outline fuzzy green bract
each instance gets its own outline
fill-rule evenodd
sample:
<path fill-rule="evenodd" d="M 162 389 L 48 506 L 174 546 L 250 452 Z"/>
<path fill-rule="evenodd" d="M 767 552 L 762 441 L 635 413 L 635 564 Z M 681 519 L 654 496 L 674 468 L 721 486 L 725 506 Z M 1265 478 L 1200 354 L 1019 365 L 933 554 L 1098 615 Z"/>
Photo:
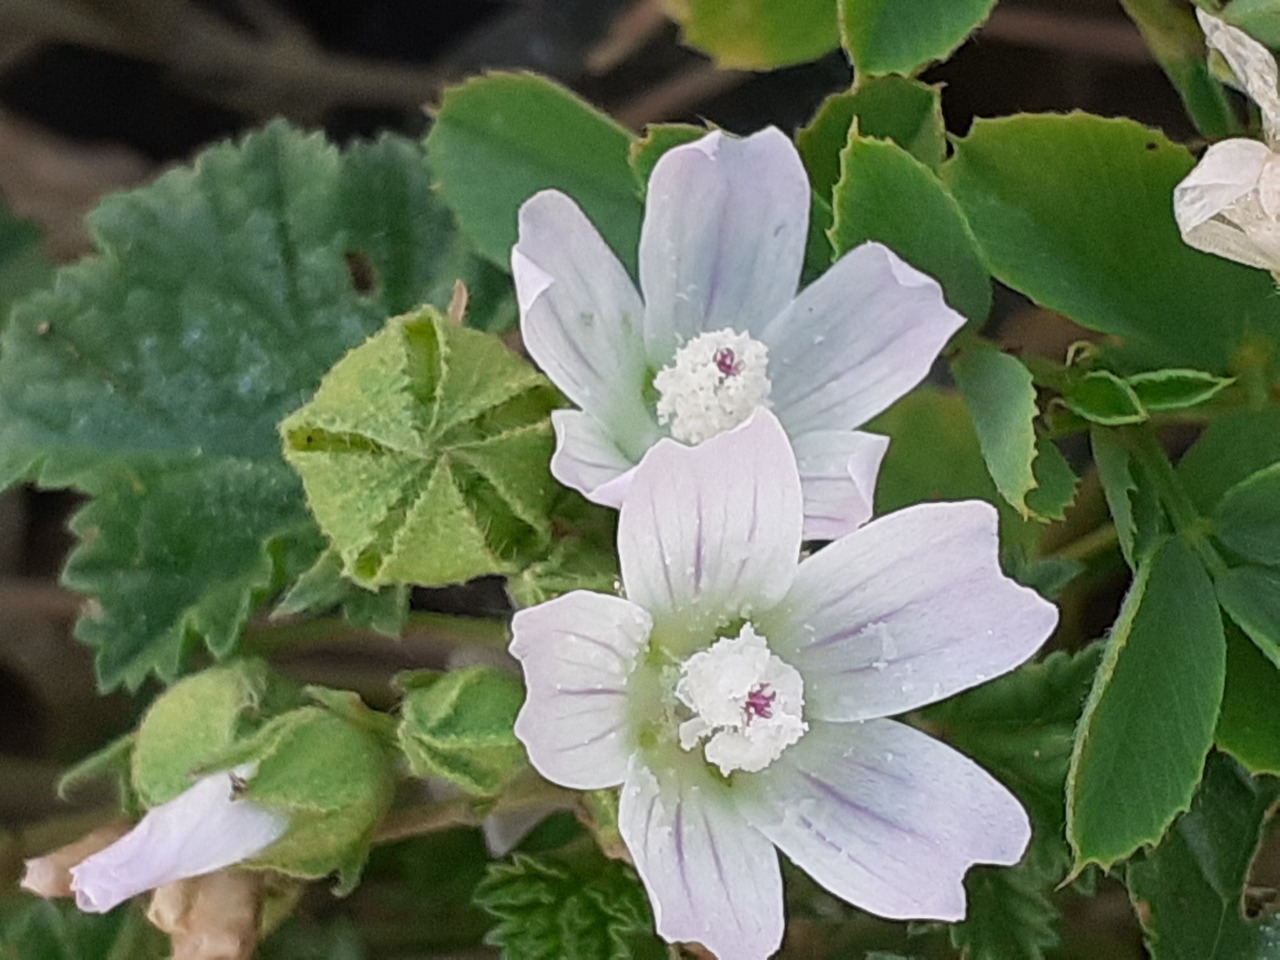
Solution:
<path fill-rule="evenodd" d="M 559 397 L 544 379 L 494 337 L 458 326 L 430 307 L 399 318 L 341 360 L 325 378 L 311 402 L 283 421 L 284 455 L 302 477 L 311 509 L 342 560 L 344 575 L 369 588 L 402 583 L 436 585 L 462 581 L 484 574 L 514 572 L 518 559 L 532 557 L 550 540 L 548 510 L 554 487 L 548 469 L 553 443 L 548 413 Z"/>

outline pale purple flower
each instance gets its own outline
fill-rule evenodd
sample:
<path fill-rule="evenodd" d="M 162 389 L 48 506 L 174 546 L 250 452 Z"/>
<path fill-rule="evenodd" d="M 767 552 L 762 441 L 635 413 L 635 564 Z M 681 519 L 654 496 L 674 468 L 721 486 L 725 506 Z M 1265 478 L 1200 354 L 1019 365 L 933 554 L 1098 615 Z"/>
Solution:
<path fill-rule="evenodd" d="M 760 410 L 747 423 L 695 447 L 660 440 L 637 471 L 621 510 L 618 545 L 625 598 L 578 590 L 515 614 L 511 651 L 523 662 L 528 694 L 515 726 L 534 766 L 553 783 L 584 790 L 621 786 L 619 829 L 653 903 L 658 932 L 670 941 L 699 941 L 720 957 L 753 960 L 775 952 L 783 935 L 783 896 L 775 846 L 837 896 L 882 917 L 958 920 L 966 913 L 962 875 L 974 863 L 1013 864 L 1029 842 L 1030 826 L 1020 803 L 986 772 L 948 746 L 890 717 L 936 701 L 1010 670 L 1031 656 L 1057 624 L 1055 607 L 1002 575 L 997 562 L 997 512 L 982 502 L 918 505 L 875 520 L 801 561 L 802 495 L 794 457 L 776 417 Z"/>
<path fill-rule="evenodd" d="M 573 200 L 555 190 L 538 193 L 522 206 L 512 263 L 525 345 L 536 362 L 579 409 L 552 413 L 558 445 L 550 468 L 557 479 L 598 503 L 619 507 L 636 463 L 663 436 L 694 444 L 743 422 L 757 406 L 771 407 L 792 439 L 804 486 L 806 539 L 833 539 L 870 517 L 872 486 L 888 439 L 854 431 L 921 381 L 963 318 L 945 304 L 940 286 L 877 243 L 852 250 L 797 296 L 808 230 L 811 187 L 796 150 L 784 135 L 771 127 L 743 140 L 716 132 L 670 150 L 657 162 L 650 180 L 639 250 L 639 288 Z"/>
<path fill-rule="evenodd" d="M 77 906 L 85 912 L 103 913 L 137 894 L 182 879 L 204 875 L 250 858 L 280 838 L 288 828 L 288 818 L 240 796 L 243 787 L 236 782 L 253 774 L 253 764 L 203 777 L 176 798 L 150 809 L 128 834 L 70 869 Z"/>
<path fill-rule="evenodd" d="M 1275 272 L 1280 271 L 1280 95 L 1276 60 L 1268 49 L 1245 33 L 1202 11 L 1196 11 L 1209 48 L 1221 54 L 1247 94 L 1260 106 L 1266 143 L 1244 138 L 1229 139 L 1212 145 L 1189 175 L 1174 190 L 1174 214 L 1184 241 L 1193 247 L 1235 261 Z"/>

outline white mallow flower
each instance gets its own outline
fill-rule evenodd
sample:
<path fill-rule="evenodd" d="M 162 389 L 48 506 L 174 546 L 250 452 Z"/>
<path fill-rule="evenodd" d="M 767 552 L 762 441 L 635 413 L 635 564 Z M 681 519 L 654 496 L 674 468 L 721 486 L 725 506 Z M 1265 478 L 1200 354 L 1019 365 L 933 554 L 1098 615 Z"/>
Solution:
<path fill-rule="evenodd" d="M 1266 143 L 1238 137 L 1211 145 L 1193 171 L 1174 189 L 1174 213 L 1184 241 L 1196 248 L 1235 261 L 1275 272 L 1280 271 L 1280 98 L 1276 60 L 1267 48 L 1240 30 L 1198 9 L 1197 14 L 1209 47 L 1222 55 L 1243 88 L 1260 107 Z"/>
<path fill-rule="evenodd" d="M 835 895 L 882 917 L 957 920 L 965 915 L 964 873 L 974 863 L 1013 864 L 1030 840 L 1029 822 L 1017 799 L 978 766 L 942 743 L 889 717 L 937 701 L 1011 669 L 1031 656 L 1057 624 L 1055 607 L 1002 575 L 998 565 L 996 512 L 981 502 L 918 505 L 870 522 L 801 561 L 802 493 L 795 458 L 777 417 L 760 409 L 746 423 L 694 447 L 660 439 L 638 468 L 620 512 L 618 547 L 625 598 L 579 590 L 515 614 L 511 651 L 522 662 L 528 693 L 515 727 L 536 769 L 553 782 L 583 791 L 621 785 L 620 832 L 653 903 L 658 930 L 669 941 L 698 941 L 723 958 L 758 960 L 779 948 L 785 919 L 777 847 Z"/>
<path fill-rule="evenodd" d="M 868 243 L 848 253 L 797 296 L 808 230 L 811 188 L 796 149 L 780 131 L 770 128 L 742 140 L 716 132 L 666 152 L 652 170 L 639 249 L 639 292 L 621 263 L 573 201 L 558 191 L 539 192 L 522 206 L 512 261 L 524 342 L 531 356 L 579 409 L 552 413 L 557 445 L 550 469 L 557 479 L 598 503 L 618 508 L 637 463 L 661 437 L 697 444 L 745 421 L 758 406 L 773 410 L 793 442 L 805 493 L 805 539 L 834 539 L 870 517 L 872 485 L 888 439 L 855 430 L 920 382 L 963 318 L 945 304 L 940 286 L 879 244 Z"/>
<path fill-rule="evenodd" d="M 78 907 L 85 912 L 103 913 L 139 893 L 187 878 L 201 876 L 248 859 L 278 840 L 288 828 L 288 819 L 241 796 L 245 780 L 253 775 L 255 766 L 250 764 L 204 777 L 174 799 L 150 809 L 128 834 L 71 868 L 71 886 Z"/>

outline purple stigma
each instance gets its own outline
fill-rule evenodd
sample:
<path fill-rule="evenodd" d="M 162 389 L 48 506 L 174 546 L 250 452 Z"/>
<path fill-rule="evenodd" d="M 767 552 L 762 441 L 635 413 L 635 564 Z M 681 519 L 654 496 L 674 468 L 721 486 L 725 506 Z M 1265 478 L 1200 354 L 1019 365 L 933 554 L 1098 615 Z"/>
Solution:
<path fill-rule="evenodd" d="M 775 691 L 770 690 L 767 684 L 763 684 L 748 693 L 744 707 L 748 720 L 757 717 L 764 719 L 771 719 L 773 703 L 777 695 Z"/>
<path fill-rule="evenodd" d="M 728 347 L 721 347 L 714 353 L 713 360 L 718 370 L 724 377 L 735 376 L 741 373 L 743 368 L 743 362 L 737 359 L 734 350 Z"/>

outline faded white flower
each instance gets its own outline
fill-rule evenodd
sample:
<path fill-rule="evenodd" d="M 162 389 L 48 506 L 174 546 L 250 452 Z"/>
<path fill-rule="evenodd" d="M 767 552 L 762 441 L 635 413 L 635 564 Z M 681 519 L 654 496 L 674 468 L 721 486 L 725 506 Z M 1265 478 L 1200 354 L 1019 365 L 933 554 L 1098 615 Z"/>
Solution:
<path fill-rule="evenodd" d="M 1213 144 L 1192 171 L 1174 190 L 1174 213 L 1184 241 L 1193 247 L 1234 261 L 1275 272 L 1280 271 L 1280 95 L 1276 60 L 1268 49 L 1242 31 L 1202 11 L 1196 10 L 1208 45 L 1222 55 L 1246 93 L 1260 106 L 1266 143 L 1240 137 Z"/>
<path fill-rule="evenodd" d="M 971 761 L 913 727 L 886 718 L 931 703 L 1007 671 L 1031 656 L 1054 628 L 1058 612 L 1033 592 L 1005 578 L 999 568 L 995 509 L 981 502 L 918 505 L 875 520 L 801 561 L 802 493 L 794 456 L 777 417 L 760 409 L 744 424 L 694 447 L 660 439 L 638 469 L 620 511 L 618 548 L 625 598 L 578 590 L 515 614 L 511 651 L 523 664 L 528 694 L 515 728 L 538 772 L 557 784 L 584 791 L 622 785 L 618 828 L 654 906 L 658 932 L 670 941 L 699 941 L 723 959 L 760 960 L 779 948 L 784 926 L 782 884 L 775 846 L 837 896 L 884 917 L 958 920 L 965 914 L 964 873 L 974 863 L 1012 864 L 1020 859 L 1031 834 L 1026 814 L 1012 794 Z"/>
<path fill-rule="evenodd" d="M 694 445 L 744 422 L 758 406 L 773 409 L 793 443 L 804 487 L 806 539 L 833 539 L 865 521 L 871 514 L 872 485 L 888 439 L 855 430 L 920 382 L 963 318 L 945 304 L 940 286 L 879 244 L 868 243 L 850 252 L 797 295 L 808 230 L 811 187 L 795 147 L 772 127 L 742 140 L 716 132 L 668 151 L 657 163 L 649 182 L 639 255 L 639 289 L 580 209 L 563 193 L 544 190 L 522 205 L 512 263 L 526 348 L 551 379 L 580 409 L 552 413 L 558 445 L 550 468 L 557 479 L 598 503 L 618 507 L 639 460 L 663 436 Z"/>

